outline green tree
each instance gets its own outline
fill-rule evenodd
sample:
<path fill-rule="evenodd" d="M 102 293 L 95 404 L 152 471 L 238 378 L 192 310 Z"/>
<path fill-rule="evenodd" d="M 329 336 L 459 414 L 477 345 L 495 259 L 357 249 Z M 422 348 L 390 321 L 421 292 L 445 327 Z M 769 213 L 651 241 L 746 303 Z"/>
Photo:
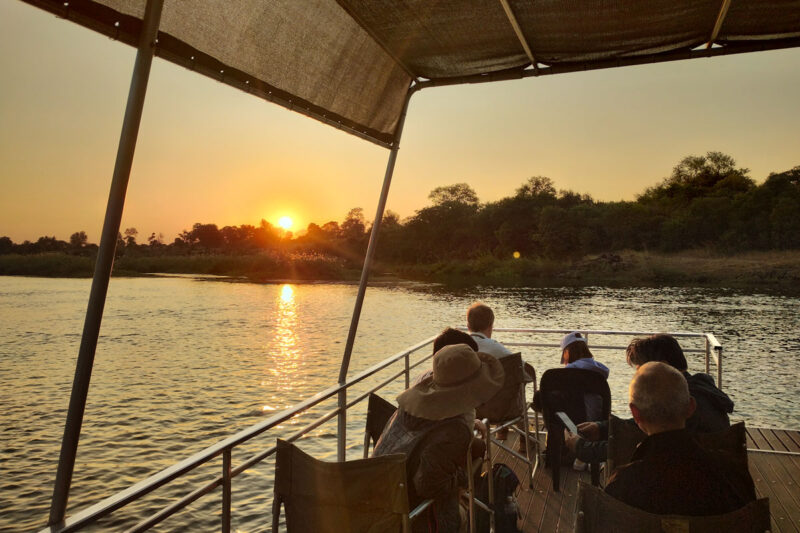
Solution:
<path fill-rule="evenodd" d="M 137 243 L 136 242 L 136 238 L 138 235 L 138 231 L 133 227 L 125 229 L 124 234 L 125 235 L 124 240 L 126 246 L 135 247 Z"/>
<path fill-rule="evenodd" d="M 80 231 L 72 234 L 69 239 L 70 245 L 74 248 L 83 248 L 87 244 L 88 240 L 87 235 L 85 231 Z"/>
<path fill-rule="evenodd" d="M 476 192 L 466 183 L 457 183 L 452 185 L 437 187 L 430 192 L 428 197 L 432 202 L 434 206 L 443 206 L 451 204 L 456 204 L 477 207 L 479 202 Z"/>
<path fill-rule="evenodd" d="M 556 196 L 556 190 L 552 181 L 549 177 L 541 176 L 534 176 L 529 178 L 516 191 L 515 196 L 519 198 L 541 198 L 554 199 Z"/>

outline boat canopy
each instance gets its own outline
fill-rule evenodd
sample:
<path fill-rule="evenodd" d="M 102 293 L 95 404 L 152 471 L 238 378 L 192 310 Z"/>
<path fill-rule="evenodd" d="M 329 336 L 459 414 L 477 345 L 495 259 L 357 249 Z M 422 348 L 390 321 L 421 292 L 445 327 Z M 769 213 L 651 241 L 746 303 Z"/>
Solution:
<path fill-rule="evenodd" d="M 410 88 L 487 81 L 751 51 L 800 46 L 800 0 L 313 0 L 165 0 L 159 29 L 156 55 L 389 148 L 397 143 L 397 127 Z M 138 43 L 147 0 L 23 0 L 135 47 Z"/>

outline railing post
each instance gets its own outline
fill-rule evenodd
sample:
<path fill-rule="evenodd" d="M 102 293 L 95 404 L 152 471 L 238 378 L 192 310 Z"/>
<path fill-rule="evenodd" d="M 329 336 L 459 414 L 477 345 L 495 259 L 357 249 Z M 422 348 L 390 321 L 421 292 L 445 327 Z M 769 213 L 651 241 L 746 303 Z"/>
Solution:
<path fill-rule="evenodd" d="M 340 463 L 346 460 L 346 431 L 347 417 L 346 413 L 347 403 L 347 392 L 346 388 L 342 388 L 338 394 L 338 409 L 339 411 L 337 417 L 337 459 Z"/>
<path fill-rule="evenodd" d="M 221 529 L 222 533 L 230 533 L 231 521 L 232 488 L 231 473 L 231 460 L 232 448 L 228 447 L 223 450 L 222 494 L 222 504 Z"/>
<path fill-rule="evenodd" d="M 705 373 L 710 374 L 710 353 L 711 347 L 709 338 L 705 335 Z"/>
<path fill-rule="evenodd" d="M 410 98 L 415 91 L 411 86 L 405 98 L 404 105 L 395 130 L 395 141 L 391 148 L 380 195 L 363 266 L 350 326 L 340 369 L 338 384 L 345 385 L 348 370 L 359 322 L 369 276 L 377 244 L 378 236 L 398 153 L 400 141 Z M 346 407 L 346 401 L 342 401 L 344 390 L 340 394 L 338 422 L 338 429 L 339 433 L 337 455 L 338 461 L 344 461 L 345 453 Z"/>
<path fill-rule="evenodd" d="M 99 334 L 126 194 L 142 113 L 164 0 L 148 0 L 143 18 L 137 51 L 119 143 L 108 201 L 86 314 L 76 367 L 52 498 L 48 525 L 54 526 L 62 522 L 65 516 L 78 445 Z"/>
<path fill-rule="evenodd" d="M 722 348 L 720 345 L 717 349 L 717 369 L 718 375 L 717 386 L 721 391 L 723 387 L 722 379 L 723 359 L 722 352 Z"/>
<path fill-rule="evenodd" d="M 405 357 L 405 387 L 407 390 L 410 386 L 410 354 L 406 352 Z"/>

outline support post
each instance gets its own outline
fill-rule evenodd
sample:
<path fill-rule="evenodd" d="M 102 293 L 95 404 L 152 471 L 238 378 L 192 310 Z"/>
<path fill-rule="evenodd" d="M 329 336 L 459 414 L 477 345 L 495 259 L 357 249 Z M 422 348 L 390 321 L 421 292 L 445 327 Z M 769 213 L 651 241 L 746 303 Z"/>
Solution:
<path fill-rule="evenodd" d="M 402 112 L 399 118 L 395 134 L 395 141 L 391 149 L 385 173 L 383 184 L 363 266 L 357 295 L 339 374 L 338 383 L 343 384 L 345 383 L 359 322 L 369 276 L 377 243 L 378 235 L 387 200 L 399 148 L 399 143 L 402 133 L 410 99 L 415 90 L 412 86 L 407 93 Z M 346 402 L 341 401 L 346 397 L 343 390 L 339 396 L 339 405 L 337 441 L 337 461 L 345 461 L 346 423 Z"/>
<path fill-rule="evenodd" d="M 146 92 L 164 0 L 148 0 L 142 24 L 138 47 L 118 149 L 86 315 L 69 405 L 51 505 L 48 525 L 53 526 L 63 522 L 66 510 L 93 364 L 121 219 Z"/>
<path fill-rule="evenodd" d="M 222 496 L 221 529 L 222 533 L 230 533 L 231 519 L 232 488 L 231 463 L 232 448 L 229 447 L 224 450 L 223 455 L 222 491 Z"/>

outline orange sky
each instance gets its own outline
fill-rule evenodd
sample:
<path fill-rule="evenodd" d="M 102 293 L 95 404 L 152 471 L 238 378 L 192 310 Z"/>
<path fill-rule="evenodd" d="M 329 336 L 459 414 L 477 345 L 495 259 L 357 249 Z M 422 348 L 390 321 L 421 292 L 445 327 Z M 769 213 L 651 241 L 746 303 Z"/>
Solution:
<path fill-rule="evenodd" d="M 665 177 L 683 156 L 717 150 L 731 155 L 760 182 L 772 171 L 783 171 L 800 164 L 800 50 L 794 49 L 469 86 L 430 89 L 413 96 L 387 207 L 406 217 L 428 204 L 427 194 L 437 186 L 467 181 L 485 202 L 508 196 L 530 175 L 549 175 L 558 188 L 587 193 L 600 200 L 628 200 Z M 257 224 L 262 217 L 275 224 L 282 215 L 294 218 L 296 231 L 311 222 L 341 221 L 351 207 L 363 207 L 369 220 L 374 214 L 388 152 L 384 149 L 156 58 L 153 66 L 122 226 L 138 228 L 141 242 L 152 232 L 162 232 L 168 242 L 195 222 L 223 225 Z M 135 51 L 129 47 L 17 1 L 0 1 L 0 233 L 17 242 L 49 234 L 65 240 L 74 231 L 86 230 L 92 243 L 99 239 Z"/>

